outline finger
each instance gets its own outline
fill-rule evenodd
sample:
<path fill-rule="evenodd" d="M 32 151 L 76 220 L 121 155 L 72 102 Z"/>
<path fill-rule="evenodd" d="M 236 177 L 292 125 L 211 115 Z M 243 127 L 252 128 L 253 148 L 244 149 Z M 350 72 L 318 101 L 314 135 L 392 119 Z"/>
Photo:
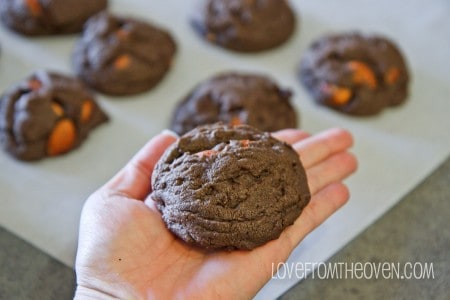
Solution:
<path fill-rule="evenodd" d="M 293 145 L 294 149 L 299 153 L 302 163 L 305 168 L 308 168 L 320 162 L 333 154 L 346 150 L 353 145 L 353 139 L 351 134 L 346 130 L 338 128 L 334 128 L 323 132 L 310 138 L 299 141 Z"/>
<path fill-rule="evenodd" d="M 176 139 L 176 134 L 166 131 L 151 139 L 127 164 L 123 169 L 118 172 L 111 180 L 104 185 L 105 188 L 114 193 L 119 193 L 138 200 L 143 200 L 149 193 L 151 189 L 151 176 L 154 167 L 157 162 L 168 146 L 172 144 Z"/>
<path fill-rule="evenodd" d="M 303 239 L 307 235 L 321 224 L 345 204 L 346 204 L 350 196 L 348 188 L 343 183 L 334 183 L 329 185 L 313 196 L 309 204 L 305 207 L 300 216 L 294 223 L 293 225 L 289 227 L 281 234 L 280 239 L 287 239 L 291 247 L 291 252 Z"/>
<path fill-rule="evenodd" d="M 310 137 L 310 134 L 304 131 L 296 129 L 285 129 L 272 133 L 272 136 L 291 145 L 296 143 L 309 137 Z"/>
<path fill-rule="evenodd" d="M 323 188 L 330 184 L 334 182 L 338 182 L 344 179 L 351 174 L 357 169 L 357 163 L 356 159 L 354 155 L 348 152 L 341 152 L 333 155 L 324 161 L 318 164 L 313 167 L 306 170 L 308 180 L 308 184 L 310 189 L 311 194 L 314 195 Z"/>

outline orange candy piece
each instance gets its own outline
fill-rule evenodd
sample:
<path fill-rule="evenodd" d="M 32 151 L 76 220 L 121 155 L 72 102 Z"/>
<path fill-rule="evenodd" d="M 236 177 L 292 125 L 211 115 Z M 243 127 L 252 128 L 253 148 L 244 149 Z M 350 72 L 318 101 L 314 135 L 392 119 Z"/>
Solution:
<path fill-rule="evenodd" d="M 130 66 L 131 61 L 130 57 L 127 55 L 120 55 L 114 62 L 114 67 L 119 70 L 123 70 L 127 68 L 128 68 L 129 64 Z"/>
<path fill-rule="evenodd" d="M 240 118 L 236 116 L 234 116 L 231 118 L 230 125 L 235 126 L 243 124 Z"/>
<path fill-rule="evenodd" d="M 55 156 L 66 152 L 73 148 L 76 138 L 76 129 L 74 124 L 72 120 L 68 119 L 61 119 L 56 125 L 50 135 L 47 144 L 47 154 L 50 156 Z"/>
<path fill-rule="evenodd" d="M 374 73 L 368 65 L 364 63 L 357 61 L 350 61 L 347 63 L 347 67 L 353 72 L 353 81 L 359 84 L 363 84 L 368 86 L 369 88 L 374 89 L 377 87 L 377 80 Z"/>
<path fill-rule="evenodd" d="M 328 85 L 326 84 L 322 86 L 322 88 L 326 94 L 328 94 L 333 104 L 341 106 L 347 104 L 350 100 L 352 96 L 352 93 L 350 89 L 333 85 Z"/>
<path fill-rule="evenodd" d="M 64 110 L 61 106 L 61 105 L 55 102 L 52 102 L 51 105 L 51 107 L 54 113 L 59 117 L 63 116 L 64 114 Z"/>
<path fill-rule="evenodd" d="M 384 81 L 389 84 L 393 84 L 398 80 L 400 76 L 400 72 L 398 68 L 394 67 L 392 67 L 386 72 L 384 77 Z"/>
<path fill-rule="evenodd" d="M 332 90 L 332 102 L 338 105 L 343 105 L 348 103 L 352 95 L 352 93 L 349 89 L 340 87 L 334 86 Z"/>
<path fill-rule="evenodd" d="M 26 0 L 26 5 L 30 11 L 33 16 L 37 16 L 41 15 L 43 11 L 42 10 L 41 3 L 40 5 L 39 0 Z"/>
<path fill-rule="evenodd" d="M 240 143 L 243 148 L 248 148 L 250 144 L 250 140 L 240 140 Z"/>
<path fill-rule="evenodd" d="M 92 101 L 88 100 L 87 100 L 83 102 L 81 109 L 81 122 L 84 123 L 88 122 L 90 119 L 92 115 L 93 111 L 93 105 Z"/>
<path fill-rule="evenodd" d="M 195 155 L 201 158 L 204 157 L 209 157 L 217 153 L 217 151 L 213 150 L 206 150 L 199 152 L 195 153 Z"/>

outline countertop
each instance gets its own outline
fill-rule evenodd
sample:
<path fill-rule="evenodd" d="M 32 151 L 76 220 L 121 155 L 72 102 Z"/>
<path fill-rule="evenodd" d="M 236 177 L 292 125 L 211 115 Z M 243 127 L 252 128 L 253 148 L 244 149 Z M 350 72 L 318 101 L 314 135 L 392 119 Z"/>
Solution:
<path fill-rule="evenodd" d="M 450 157 L 442 165 L 381 218 L 358 236 L 331 258 L 329 262 L 340 263 L 363 262 L 401 262 L 433 263 L 434 279 L 412 279 L 408 280 L 392 279 L 320 279 L 311 277 L 299 283 L 282 296 L 281 299 L 448 299 L 450 291 L 450 232 L 449 228 L 450 206 Z M 74 271 L 0 227 L 0 299 L 72 299 L 75 287 L 75 276 Z"/>

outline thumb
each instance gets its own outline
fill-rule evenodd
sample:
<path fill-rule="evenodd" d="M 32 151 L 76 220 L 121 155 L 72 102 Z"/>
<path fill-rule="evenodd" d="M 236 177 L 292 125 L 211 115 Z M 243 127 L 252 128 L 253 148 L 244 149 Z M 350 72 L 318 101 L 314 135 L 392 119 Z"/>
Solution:
<path fill-rule="evenodd" d="M 126 166 L 122 169 L 109 181 L 102 187 L 110 192 L 119 194 L 138 200 L 144 200 L 146 196 L 150 193 L 151 187 L 151 175 L 155 165 L 166 149 L 175 141 L 178 136 L 173 132 L 165 129 L 163 132 L 153 138 L 128 162 Z"/>

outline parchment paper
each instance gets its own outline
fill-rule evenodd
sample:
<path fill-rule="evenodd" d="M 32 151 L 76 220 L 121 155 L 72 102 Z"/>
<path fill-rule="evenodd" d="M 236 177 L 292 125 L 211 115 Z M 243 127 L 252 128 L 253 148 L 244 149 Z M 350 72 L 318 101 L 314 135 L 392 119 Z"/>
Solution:
<path fill-rule="evenodd" d="M 101 103 L 112 119 L 110 123 L 94 131 L 82 147 L 67 155 L 34 163 L 21 163 L 0 152 L 0 224 L 26 240 L 69 266 L 73 266 L 76 248 L 78 224 L 81 208 L 87 196 L 114 174 L 147 140 L 167 126 L 172 110 L 177 101 L 196 84 L 219 71 L 234 70 L 261 72 L 269 74 L 282 85 L 292 88 L 295 93 L 293 101 L 301 116 L 301 128 L 313 133 L 334 126 L 348 128 L 354 133 L 356 143 L 354 150 L 360 161 L 359 171 L 347 182 L 353 195 L 347 205 L 302 242 L 290 257 L 290 262 L 323 262 L 394 205 L 447 157 L 450 151 L 450 2 L 445 0 L 423 1 L 419 0 L 401 1 L 384 0 L 290 1 L 298 11 L 300 20 L 295 37 L 283 47 L 267 53 L 244 55 L 227 52 L 203 42 L 189 26 L 189 18 L 195 9 L 191 1 L 179 0 L 149 1 L 143 0 L 111 1 L 112 12 L 144 18 L 170 30 L 178 42 L 179 50 L 172 70 L 161 84 L 153 91 L 127 99 L 98 96 Z M 409 101 L 399 108 L 387 110 L 375 117 L 365 118 L 348 117 L 315 105 L 296 78 L 296 67 L 305 48 L 316 38 L 328 32 L 355 29 L 383 34 L 396 41 L 406 55 L 412 75 Z M 72 47 L 78 36 L 37 38 L 27 39 L 0 27 L 0 40 L 2 51 L 0 58 L 0 91 L 4 90 L 36 69 L 44 68 L 71 73 L 70 58 Z M 266 299 L 278 296 L 297 282 L 296 278 L 270 281 L 256 297 Z"/>

